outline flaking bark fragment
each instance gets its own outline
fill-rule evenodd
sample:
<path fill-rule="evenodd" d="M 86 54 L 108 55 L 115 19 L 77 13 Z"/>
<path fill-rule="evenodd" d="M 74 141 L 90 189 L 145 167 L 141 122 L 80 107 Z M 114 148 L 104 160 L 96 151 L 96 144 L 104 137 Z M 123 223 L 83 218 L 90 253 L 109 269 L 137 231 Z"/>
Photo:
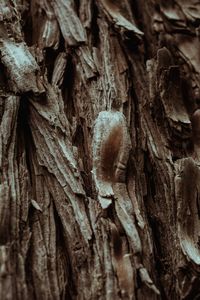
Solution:
<path fill-rule="evenodd" d="M 60 40 L 60 31 L 58 22 L 55 15 L 54 11 L 49 2 L 50 1 L 39 1 L 36 3 L 33 1 L 31 10 L 33 26 L 33 39 L 40 49 L 49 48 L 51 48 L 55 50 L 58 49 Z"/>
<path fill-rule="evenodd" d="M 175 189 L 176 193 L 176 198 L 178 206 L 177 214 L 178 220 L 178 234 L 180 242 L 181 247 L 183 252 L 187 257 L 190 260 L 196 265 L 200 265 L 199 237 L 200 224 L 199 217 L 200 219 L 199 205 L 200 201 L 199 197 L 200 193 L 200 172 L 199 167 L 196 163 L 192 158 L 185 158 L 177 161 L 176 166 Z"/>
<path fill-rule="evenodd" d="M 111 222 L 110 223 L 111 239 L 113 250 L 113 265 L 118 278 L 119 285 L 123 299 L 132 299 L 134 292 L 134 277 L 133 270 L 131 265 L 130 254 L 126 252 L 124 248 L 123 250 L 123 242 L 119 232 L 115 224 Z"/>
<path fill-rule="evenodd" d="M 7 70 L 7 72 L 10 77 L 11 88 L 16 92 L 25 92 L 32 91 L 36 93 L 42 92 L 38 89 L 36 72 L 40 69 L 31 53 L 29 52 L 28 48 L 25 43 L 16 43 L 12 41 L 7 39 L 7 40 L 4 39 L 0 41 L 0 46 L 1 60 Z"/>
<path fill-rule="evenodd" d="M 87 39 L 85 30 L 81 23 L 81 22 L 76 13 L 74 9 L 74 4 L 72 0 L 64 1 L 66 0 L 51 0 L 50 2 L 54 10 L 56 16 L 63 36 L 68 45 L 73 46 L 86 42 Z"/>
<path fill-rule="evenodd" d="M 127 162 L 129 156 L 129 152 L 131 147 L 130 138 L 127 127 L 125 117 L 121 112 L 115 111 L 102 111 L 98 116 L 95 122 L 94 130 L 93 143 L 93 173 L 99 200 L 103 208 L 107 208 L 111 204 L 114 194 L 112 185 L 117 182 L 125 182 L 125 174 Z"/>
<path fill-rule="evenodd" d="M 38 202 L 33 199 L 31 199 L 31 203 L 34 208 L 39 211 L 42 212 L 42 210 L 40 206 L 40 205 L 37 203 Z"/>
<path fill-rule="evenodd" d="M 119 4 L 119 2 L 117 6 L 113 1 L 109 0 L 101 0 L 100 3 L 102 3 L 103 10 L 115 26 L 116 28 L 120 29 L 120 30 L 124 36 L 126 36 L 127 39 L 126 33 L 132 34 L 134 36 L 133 37 L 137 38 L 138 42 L 141 41 L 142 37 L 144 34 L 141 30 L 137 28 L 137 26 L 124 17 L 121 11 L 121 8 Z"/>
<path fill-rule="evenodd" d="M 64 74 L 67 63 L 67 56 L 65 52 L 60 52 L 56 59 L 54 66 L 54 68 L 52 76 L 52 85 L 60 87 L 62 83 L 64 78 Z"/>
<path fill-rule="evenodd" d="M 173 65 L 173 61 L 172 56 L 170 52 L 166 47 L 161 47 L 163 48 L 158 49 L 157 53 L 157 57 L 158 65 L 159 69 L 168 68 L 172 65 Z"/>

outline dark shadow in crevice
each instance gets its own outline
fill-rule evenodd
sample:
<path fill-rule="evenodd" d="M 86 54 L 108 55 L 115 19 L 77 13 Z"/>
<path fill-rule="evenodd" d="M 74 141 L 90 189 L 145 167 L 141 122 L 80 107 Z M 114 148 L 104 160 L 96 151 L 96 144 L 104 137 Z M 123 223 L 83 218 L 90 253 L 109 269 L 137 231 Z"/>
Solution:
<path fill-rule="evenodd" d="M 77 15 L 80 15 L 78 14 L 80 6 L 80 1 L 78 0 L 74 0 L 75 12 L 77 12 Z"/>
<path fill-rule="evenodd" d="M 52 78 L 52 73 L 53 75 L 55 61 L 59 52 L 60 51 L 56 51 L 51 48 L 47 48 L 45 54 L 45 63 L 44 67 L 47 71 L 47 74 L 48 82 L 51 82 Z M 43 74 L 45 71 L 46 70 L 43 70 Z"/>
<path fill-rule="evenodd" d="M 22 154 L 23 151 L 25 151 L 26 159 L 26 163 L 29 175 L 31 185 L 32 183 L 32 170 L 30 160 L 30 150 L 33 149 L 34 145 L 32 137 L 32 135 L 30 127 L 28 123 L 29 113 L 29 102 L 26 96 L 24 95 L 23 94 L 20 100 L 20 105 L 18 115 L 17 126 L 18 146 L 17 159 L 18 157 L 18 165 L 19 163 L 19 158 Z"/>
<path fill-rule="evenodd" d="M 90 161 L 89 153 L 89 149 L 86 149 L 87 144 L 85 143 L 84 139 L 88 140 L 87 139 L 84 135 L 84 131 L 83 129 L 84 123 L 82 126 L 81 124 L 77 126 L 75 134 L 74 134 L 72 142 L 78 149 L 78 158 L 79 156 L 82 160 L 83 164 L 83 169 L 84 170 L 80 171 L 84 184 L 84 188 L 88 197 L 92 197 L 93 193 L 92 192 L 92 176 L 91 172 L 92 166 L 89 164 L 91 160 Z M 81 121 L 84 122 L 83 118 Z"/>
<path fill-rule="evenodd" d="M 156 176 L 155 171 L 150 161 L 148 153 L 146 153 L 144 160 L 144 173 L 146 177 L 147 187 L 147 194 L 144 198 L 144 202 L 146 210 L 146 214 L 149 226 L 151 229 L 153 240 L 153 255 L 155 263 L 156 284 L 161 294 L 161 299 L 166 300 L 168 299 L 163 288 L 163 284 L 161 282 L 161 278 L 163 278 L 168 271 L 166 262 L 166 256 L 163 250 L 166 246 L 162 245 L 163 242 L 163 234 L 165 230 L 162 223 L 157 215 L 157 205 L 155 201 L 156 197 L 156 187 L 155 178 Z"/>
<path fill-rule="evenodd" d="M 32 35 L 33 31 L 33 25 L 32 18 L 31 14 L 29 10 L 25 10 L 25 11 L 22 15 L 22 22 L 21 20 L 22 27 L 22 31 L 24 34 L 24 39 L 26 43 L 28 46 L 32 46 L 33 44 L 33 39 Z"/>
<path fill-rule="evenodd" d="M 97 23 L 98 15 L 99 14 L 98 9 L 94 1 L 92 2 L 92 6 L 91 11 L 93 12 L 92 14 L 91 27 L 92 31 L 91 29 L 92 35 L 92 43 L 93 47 L 95 47 L 99 48 L 100 42 L 99 32 L 99 28 Z"/>
<path fill-rule="evenodd" d="M 25 270 L 26 277 L 26 281 L 28 292 L 30 299 L 36 299 L 35 289 L 34 287 L 34 283 L 33 276 L 34 278 L 33 269 L 33 258 L 32 260 L 33 254 L 33 249 L 32 242 L 33 244 L 32 237 L 31 237 L 29 242 L 29 246 L 26 254 L 24 266 Z M 31 232 L 32 225 L 33 227 L 34 217 L 34 213 L 35 209 L 31 206 L 29 207 L 28 218 L 28 225 Z"/>
<path fill-rule="evenodd" d="M 75 67 L 73 63 L 71 55 L 68 55 L 67 63 L 65 72 L 64 74 L 64 78 L 62 86 L 62 92 L 63 96 L 65 113 L 69 122 L 72 124 L 73 122 L 73 116 L 75 116 L 75 110 L 73 98 L 74 77 L 75 75 Z"/>
<path fill-rule="evenodd" d="M 69 300 L 74 299 L 74 296 L 78 295 L 77 294 L 76 286 L 75 284 L 75 280 L 71 264 L 70 259 L 68 252 L 68 245 L 66 241 L 67 237 L 65 239 L 64 235 L 64 231 L 63 227 L 62 222 L 58 214 L 55 204 L 53 202 L 54 217 L 56 228 L 56 256 L 57 268 L 58 280 L 59 278 L 59 269 L 61 266 L 65 266 L 65 269 L 62 270 L 62 272 L 65 272 L 65 278 L 66 286 L 65 288 L 60 295 L 60 299 L 65 299 Z M 63 261 L 62 265 L 58 259 L 58 257 L 63 260 Z"/>

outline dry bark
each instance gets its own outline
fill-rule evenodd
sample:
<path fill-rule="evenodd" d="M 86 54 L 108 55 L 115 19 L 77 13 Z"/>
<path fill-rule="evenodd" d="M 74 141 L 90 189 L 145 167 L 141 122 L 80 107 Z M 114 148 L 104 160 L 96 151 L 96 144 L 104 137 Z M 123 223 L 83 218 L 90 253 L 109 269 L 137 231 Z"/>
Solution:
<path fill-rule="evenodd" d="M 200 153 L 200 86 L 199 73 L 200 65 L 199 46 L 200 4 L 193 0 L 142 0 L 138 1 L 86 0 L 1 0 L 0 9 L 0 258 L 0 299 L 198 299 L 200 295 L 200 245 L 199 241 L 200 217 L 200 171 L 199 167 Z"/>

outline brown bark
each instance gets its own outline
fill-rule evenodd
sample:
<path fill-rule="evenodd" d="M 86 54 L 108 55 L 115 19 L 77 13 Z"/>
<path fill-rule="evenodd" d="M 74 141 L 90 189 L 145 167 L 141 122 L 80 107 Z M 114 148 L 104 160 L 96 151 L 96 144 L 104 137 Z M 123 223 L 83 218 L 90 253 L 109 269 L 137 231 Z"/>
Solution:
<path fill-rule="evenodd" d="M 199 149 L 200 121 L 199 107 L 200 99 L 199 69 L 200 65 L 199 44 L 200 6 L 197 1 L 189 0 L 182 1 L 142 0 L 138 1 L 86 0 L 75 1 L 71 0 L 1 0 L 0 11 L 0 299 L 198 299 L 200 295 L 199 267 L 200 263 L 199 235 L 200 223 L 199 195 L 200 191 Z"/>

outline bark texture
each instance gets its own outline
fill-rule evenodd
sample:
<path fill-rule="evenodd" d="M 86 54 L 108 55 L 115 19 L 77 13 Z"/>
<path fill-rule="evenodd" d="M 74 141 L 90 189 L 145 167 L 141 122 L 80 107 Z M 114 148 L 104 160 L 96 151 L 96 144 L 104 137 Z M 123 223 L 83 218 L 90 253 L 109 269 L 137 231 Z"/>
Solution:
<path fill-rule="evenodd" d="M 200 293 L 200 135 L 200 76 L 200 2 L 193 0 L 140 0 L 136 1 L 88 0 L 1 0 L 0 7 L 0 299 L 103 299 L 200 299 Z"/>

